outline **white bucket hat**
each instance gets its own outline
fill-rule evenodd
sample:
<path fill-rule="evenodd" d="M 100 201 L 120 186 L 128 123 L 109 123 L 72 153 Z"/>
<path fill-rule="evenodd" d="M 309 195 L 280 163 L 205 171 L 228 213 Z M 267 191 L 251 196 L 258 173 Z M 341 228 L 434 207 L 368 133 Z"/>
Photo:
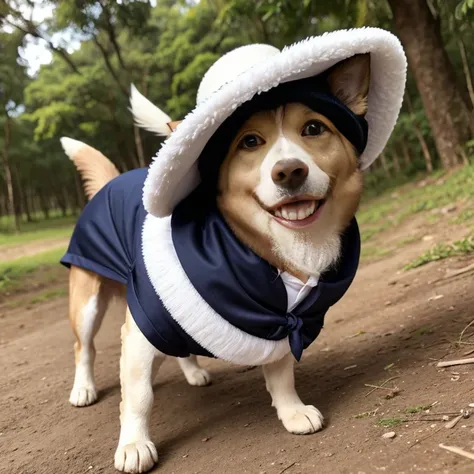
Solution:
<path fill-rule="evenodd" d="M 199 87 L 196 106 L 163 144 L 150 166 L 143 190 L 143 203 L 146 211 L 157 217 L 164 217 L 172 213 L 176 205 L 196 188 L 200 181 L 197 163 L 202 150 L 219 126 L 241 105 L 259 94 L 284 83 L 318 75 L 343 60 L 358 54 L 371 53 L 371 74 L 366 118 L 369 130 L 367 144 L 360 158 L 361 169 L 366 169 L 383 150 L 394 128 L 401 106 L 405 89 L 407 62 L 403 49 L 397 37 L 387 31 L 376 28 L 361 28 L 333 32 L 310 38 L 280 50 L 272 46 L 261 44 L 254 44 L 241 47 L 227 53 L 214 63 L 204 76 Z"/>

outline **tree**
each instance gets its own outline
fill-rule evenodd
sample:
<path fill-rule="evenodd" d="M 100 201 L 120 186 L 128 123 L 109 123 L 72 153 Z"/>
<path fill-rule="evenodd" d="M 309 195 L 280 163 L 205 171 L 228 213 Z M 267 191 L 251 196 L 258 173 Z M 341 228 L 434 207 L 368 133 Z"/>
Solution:
<path fill-rule="evenodd" d="M 460 151 L 472 135 L 471 119 L 471 111 L 460 90 L 452 65 L 444 47 L 441 36 L 439 19 L 434 17 L 426 0 L 388 0 L 392 10 L 395 25 L 406 51 L 409 64 L 414 74 L 416 81 L 433 134 L 437 150 L 444 168 L 456 166 L 459 162 Z"/>
<path fill-rule="evenodd" d="M 9 214 L 14 216 L 15 229 L 18 233 L 20 229 L 20 221 L 15 200 L 13 170 L 10 154 L 10 147 L 12 140 L 14 118 L 22 101 L 24 86 L 26 82 L 26 72 L 24 66 L 18 63 L 17 58 L 17 51 L 22 39 L 18 34 L 9 34 L 1 32 L 0 35 L 0 115 L 3 127 L 3 134 L 2 138 L 3 144 L 1 152 L 3 172 L 7 191 L 7 198 Z"/>

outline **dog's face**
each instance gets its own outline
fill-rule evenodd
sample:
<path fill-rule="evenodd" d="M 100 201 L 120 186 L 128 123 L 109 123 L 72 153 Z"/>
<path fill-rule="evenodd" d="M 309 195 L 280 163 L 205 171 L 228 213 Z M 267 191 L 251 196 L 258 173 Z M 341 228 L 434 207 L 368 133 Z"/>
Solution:
<path fill-rule="evenodd" d="M 359 170 L 357 153 L 349 142 L 326 117 L 299 103 L 291 103 L 277 109 L 255 113 L 241 128 L 236 135 L 220 171 L 218 205 L 224 217 L 239 238 L 264 258 L 281 269 L 288 270 L 301 277 L 322 272 L 337 259 L 339 252 L 339 235 L 356 212 L 362 191 L 362 178 Z M 334 68 L 327 78 L 332 92 L 354 112 L 365 115 L 370 71 L 368 55 L 360 55 L 345 61 Z"/>

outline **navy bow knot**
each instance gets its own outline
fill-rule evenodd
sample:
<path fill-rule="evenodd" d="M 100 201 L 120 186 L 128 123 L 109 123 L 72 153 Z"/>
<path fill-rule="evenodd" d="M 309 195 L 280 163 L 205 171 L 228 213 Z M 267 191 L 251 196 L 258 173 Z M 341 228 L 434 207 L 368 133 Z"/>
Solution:
<path fill-rule="evenodd" d="M 303 320 L 290 312 L 286 315 L 287 321 L 286 327 L 289 333 L 289 342 L 292 353 L 297 361 L 300 360 L 303 352 L 304 346 L 301 330 L 303 326 Z"/>

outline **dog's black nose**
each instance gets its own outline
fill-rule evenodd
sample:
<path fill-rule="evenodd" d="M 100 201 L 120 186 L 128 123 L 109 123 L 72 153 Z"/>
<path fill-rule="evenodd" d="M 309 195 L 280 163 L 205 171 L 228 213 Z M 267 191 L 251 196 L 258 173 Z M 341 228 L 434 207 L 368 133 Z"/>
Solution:
<path fill-rule="evenodd" d="M 276 185 L 278 185 L 288 189 L 295 189 L 302 185 L 308 176 L 309 168 L 305 163 L 298 159 L 285 159 L 277 162 L 272 169 L 272 179 Z"/>

